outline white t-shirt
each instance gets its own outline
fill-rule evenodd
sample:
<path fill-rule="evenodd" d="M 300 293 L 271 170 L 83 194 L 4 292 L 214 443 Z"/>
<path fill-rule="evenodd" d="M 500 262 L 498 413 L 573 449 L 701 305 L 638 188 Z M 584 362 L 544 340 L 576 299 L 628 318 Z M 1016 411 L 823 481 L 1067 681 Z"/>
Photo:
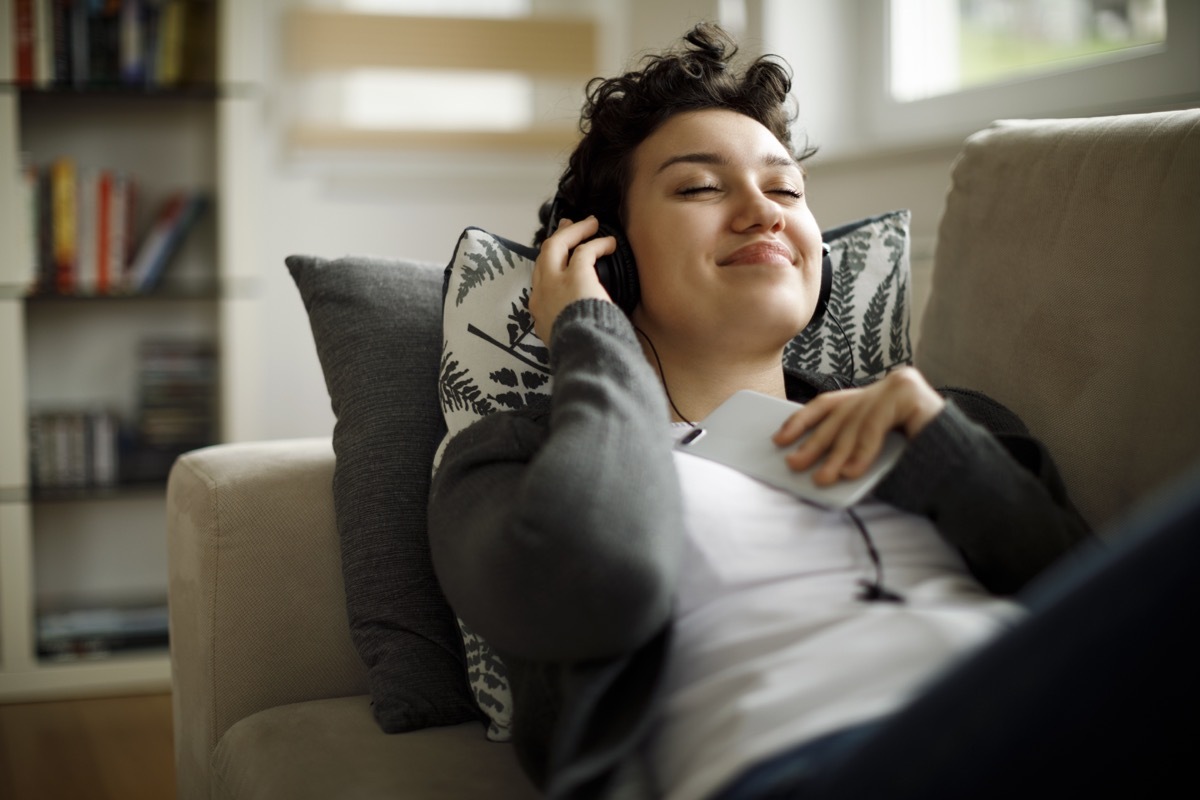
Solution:
<path fill-rule="evenodd" d="M 677 451 L 676 460 L 685 500 L 687 536 L 676 610 L 676 633 L 667 673 L 667 695 L 649 756 L 662 795 L 672 800 L 697 800 L 722 787 L 751 765 L 814 738 L 891 712 L 950 660 L 988 638 L 1021 615 L 1017 604 L 990 596 L 971 576 L 957 552 L 943 541 L 929 521 L 872 500 L 856 508 L 883 561 L 885 586 L 904 594 L 906 603 L 866 603 L 856 598 L 859 578 L 874 578 L 874 567 L 860 533 L 845 512 L 827 511 L 714 462 Z"/>

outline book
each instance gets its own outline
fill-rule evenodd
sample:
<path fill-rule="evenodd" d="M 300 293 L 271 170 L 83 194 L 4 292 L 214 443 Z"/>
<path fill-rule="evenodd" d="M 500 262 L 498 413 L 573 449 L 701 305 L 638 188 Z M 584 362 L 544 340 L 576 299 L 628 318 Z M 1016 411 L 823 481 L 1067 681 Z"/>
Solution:
<path fill-rule="evenodd" d="M 183 0 L 162 0 L 158 7 L 157 39 L 154 45 L 156 49 L 154 81 L 159 86 L 172 86 L 178 84 L 183 74 L 183 59 L 186 16 L 186 10 Z"/>
<path fill-rule="evenodd" d="M 35 65 L 34 84 L 40 88 L 48 87 L 54 83 L 54 42 L 52 0 L 35 0 Z"/>
<path fill-rule="evenodd" d="M 51 220 L 50 218 L 53 265 L 54 287 L 57 292 L 67 294 L 74 292 L 78 242 L 76 165 L 73 159 L 64 157 L 56 160 L 50 168 Z"/>
<path fill-rule="evenodd" d="M 42 293 L 50 293 L 55 291 L 56 283 L 53 232 L 53 198 L 50 168 L 35 166 L 33 168 L 37 175 L 36 200 L 37 205 L 36 220 L 37 249 L 36 253 L 37 265 L 37 283 L 35 291 Z"/>
<path fill-rule="evenodd" d="M 149 229 L 127 268 L 124 283 L 128 291 L 141 292 L 150 291 L 158 284 L 167 265 L 178 250 L 185 236 L 200 215 L 207 203 L 207 196 L 201 191 L 180 190 L 173 193 L 161 204 Z"/>
<path fill-rule="evenodd" d="M 24 267 L 26 276 L 23 281 L 27 291 L 36 291 L 40 279 L 39 260 L 39 248 L 40 204 L 39 193 L 40 175 L 36 165 L 24 164 L 21 169 L 19 188 L 20 198 L 18 209 L 23 218 L 19 221 L 19 232 L 21 233 L 20 248 L 14 255 Z"/>
<path fill-rule="evenodd" d="M 113 217 L 115 204 L 114 191 L 114 173 L 110 170 L 101 170 L 97 180 L 97 207 L 95 261 L 95 291 L 99 294 L 107 294 L 111 291 L 110 278 L 112 271 L 110 261 L 113 254 L 113 246 L 111 241 L 114 231 L 114 222 Z"/>
<path fill-rule="evenodd" d="M 89 30 L 90 0 L 74 0 L 70 7 L 68 23 L 70 27 L 68 36 L 71 49 L 70 59 L 71 69 L 68 79 L 68 84 L 77 88 L 85 87 L 89 80 L 91 63 Z"/>
<path fill-rule="evenodd" d="M 79 167 L 76 174 L 76 253 L 74 278 L 71 282 L 74 294 L 90 295 L 97 293 L 98 272 L 97 268 L 99 229 L 98 197 L 99 193 L 99 172 L 93 168 Z"/>
<path fill-rule="evenodd" d="M 13 73 L 16 84 L 23 86 L 34 85 L 36 57 L 35 52 L 36 40 L 36 23 L 35 0 L 13 0 L 12 11 L 14 68 Z"/>
<path fill-rule="evenodd" d="M 99 170 L 96 188 L 95 213 L 95 242 L 93 250 L 95 258 L 94 277 L 94 293 L 104 295 L 121 292 L 124 269 L 128 259 L 130 183 L 124 174 L 110 169 Z"/>
<path fill-rule="evenodd" d="M 51 16 L 50 21 L 52 32 L 50 37 L 53 44 L 53 68 L 54 84 L 61 86 L 69 86 L 72 81 L 73 66 L 72 59 L 73 48 L 72 43 L 72 30 L 73 4 L 76 0 L 51 0 Z"/>
<path fill-rule="evenodd" d="M 119 66 L 121 82 L 127 85 L 139 85 L 145 83 L 147 77 L 146 68 L 147 37 L 148 33 L 147 20 L 148 12 L 142 0 L 124 0 L 120 9 L 119 32 Z"/>

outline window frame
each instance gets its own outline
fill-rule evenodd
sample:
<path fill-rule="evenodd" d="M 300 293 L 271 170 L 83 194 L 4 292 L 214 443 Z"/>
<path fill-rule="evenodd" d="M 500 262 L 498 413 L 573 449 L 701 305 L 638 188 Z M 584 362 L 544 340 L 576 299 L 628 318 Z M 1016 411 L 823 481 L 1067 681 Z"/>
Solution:
<path fill-rule="evenodd" d="M 862 94 L 857 114 L 865 144 L 890 147 L 925 144 L 965 135 L 1001 118 L 1069 117 L 1149 111 L 1179 105 L 1194 105 L 1200 97 L 1200 4 L 1189 0 L 1167 0 L 1168 25 L 1165 45 L 1144 45 L 1101 56 L 1091 63 L 1053 72 L 1024 76 L 1001 83 L 967 88 L 952 93 L 909 101 L 895 101 L 890 92 L 890 3 L 885 0 L 858 0 L 862 36 L 856 44 L 862 49 Z"/>

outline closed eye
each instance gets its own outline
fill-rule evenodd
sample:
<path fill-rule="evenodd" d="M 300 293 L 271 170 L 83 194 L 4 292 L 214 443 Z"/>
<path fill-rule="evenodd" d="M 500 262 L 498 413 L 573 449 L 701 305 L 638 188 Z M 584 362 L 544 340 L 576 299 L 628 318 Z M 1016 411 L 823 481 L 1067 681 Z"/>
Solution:
<path fill-rule="evenodd" d="M 679 190 L 678 194 L 685 196 L 695 196 L 710 192 L 718 191 L 719 187 L 718 186 L 709 184 L 687 187 Z"/>

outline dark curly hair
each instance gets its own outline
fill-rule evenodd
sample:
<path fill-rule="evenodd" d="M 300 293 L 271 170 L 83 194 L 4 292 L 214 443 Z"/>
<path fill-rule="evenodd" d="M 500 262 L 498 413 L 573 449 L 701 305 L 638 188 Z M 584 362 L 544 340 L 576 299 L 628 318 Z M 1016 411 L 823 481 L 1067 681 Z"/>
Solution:
<path fill-rule="evenodd" d="M 545 202 L 540 211 L 535 246 L 543 240 L 548 223 L 563 217 L 579 220 L 590 213 L 611 224 L 622 225 L 624 196 L 631 179 L 632 151 L 671 117 L 682 112 L 709 109 L 728 109 L 752 118 L 768 129 L 799 162 L 811 156 L 816 150 L 805 146 L 799 154 L 793 150 L 790 127 L 794 117 L 789 108 L 791 73 L 787 65 L 775 56 L 762 56 L 750 63 L 740 74 L 731 67 L 738 48 L 730 36 L 714 23 L 701 23 L 686 34 L 679 48 L 643 58 L 642 68 L 613 78 L 593 78 L 588 84 L 579 126 L 583 137 L 570 156 L 554 201 Z"/>

